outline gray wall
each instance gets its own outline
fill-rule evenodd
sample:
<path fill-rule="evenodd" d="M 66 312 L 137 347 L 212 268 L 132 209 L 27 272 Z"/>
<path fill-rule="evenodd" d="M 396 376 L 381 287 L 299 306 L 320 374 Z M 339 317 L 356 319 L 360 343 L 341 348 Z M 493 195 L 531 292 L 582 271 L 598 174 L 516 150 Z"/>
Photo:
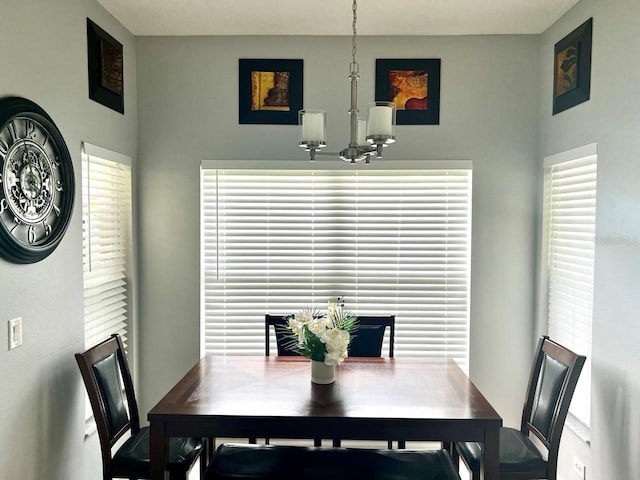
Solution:
<path fill-rule="evenodd" d="M 70 226 L 60 245 L 50 257 L 34 265 L 15 265 L 0 259 L 0 458 L 0 478 L 26 480 L 99 478 L 101 466 L 96 436 L 84 441 L 84 405 L 83 388 L 73 354 L 84 349 L 82 261 L 81 178 L 80 141 L 86 141 L 133 156 L 137 154 L 137 119 L 135 39 L 93 0 L 2 0 L 0 18 L 0 96 L 19 95 L 35 101 L 51 115 L 63 135 L 71 154 L 76 178 L 76 200 Z M 86 20 L 88 15 L 125 45 L 125 117 L 88 99 L 87 75 Z M 24 345 L 12 351 L 7 350 L 7 320 L 19 316 L 23 319 Z"/>
<path fill-rule="evenodd" d="M 358 52 L 361 65 L 360 107 L 373 98 L 374 58 L 442 58 L 442 116 L 440 126 L 399 126 L 398 140 L 382 161 L 392 163 L 394 159 L 471 159 L 474 163 L 471 375 L 510 425 L 517 424 L 534 340 L 533 295 L 542 157 L 597 141 L 599 150 L 598 237 L 623 241 L 597 244 L 594 312 L 592 450 L 566 430 L 560 470 L 563 480 L 576 480 L 569 463 L 575 453 L 588 463 L 588 479 L 640 479 L 640 417 L 634 406 L 640 404 L 639 300 L 634 293 L 640 286 L 639 164 L 637 160 L 640 71 L 630 59 L 640 42 L 635 25 L 640 17 L 640 4 L 634 0 L 583 0 L 541 36 L 360 38 Z M 140 347 L 142 416 L 199 356 L 199 163 L 201 159 L 264 160 L 301 158 L 295 126 L 237 125 L 237 58 L 303 58 L 305 62 L 305 106 L 328 109 L 330 149 L 345 146 L 347 130 L 349 39 L 304 37 L 176 38 L 134 38 L 92 0 L 4 0 L 0 26 L 1 95 L 21 95 L 36 101 L 53 116 L 71 151 L 77 177 L 80 171 L 80 141 L 85 140 L 136 157 L 138 141 L 143 175 L 137 180 L 141 210 L 140 298 L 142 343 Z M 84 444 L 82 388 L 72 354 L 83 349 L 80 205 L 76 204 L 70 229 L 55 253 L 37 265 L 19 266 L 0 260 L 0 468 L 3 478 L 54 479 L 98 478 L 95 438 Z M 589 17 L 594 16 L 594 44 L 591 100 L 558 115 L 551 116 L 552 45 Z M 125 117 L 87 99 L 85 21 L 88 15 L 125 44 Z M 19 315 L 24 319 L 25 345 L 8 353 L 6 321 Z M 136 69 L 141 92 L 136 99 Z M 137 100 L 140 104 L 140 128 L 137 116 Z"/>
<path fill-rule="evenodd" d="M 587 479 L 631 480 L 640 478 L 640 413 L 637 408 L 640 403 L 640 350 L 638 346 L 640 339 L 640 298 L 637 293 L 640 287 L 640 170 L 640 137 L 638 130 L 640 123 L 640 69 L 632 59 L 640 47 L 638 31 L 640 4 L 637 0 L 582 0 L 541 37 L 540 103 L 541 157 L 598 142 L 598 176 L 592 362 L 592 427 L 590 448 L 566 429 L 562 447 L 563 464 L 560 472 L 565 480 L 577 480 L 569 465 L 573 455 L 588 456 L 591 450 L 591 459 L 587 466 Z M 553 44 L 589 18 L 593 16 L 593 56 L 590 100 L 552 117 Z"/>
<path fill-rule="evenodd" d="M 138 37 L 140 181 L 140 265 L 141 391 L 142 411 L 150 409 L 199 357 L 199 166 L 201 159 L 249 160 L 306 159 L 298 146 L 297 126 L 238 125 L 238 58 L 304 58 L 304 107 L 328 110 L 328 148 L 340 149 L 346 146 L 348 131 L 349 86 L 347 78 L 351 49 L 349 37 Z M 362 37 L 358 42 L 360 108 L 374 99 L 375 58 L 442 58 L 441 122 L 439 126 L 398 126 L 397 143 L 388 149 L 382 162 L 392 167 L 394 159 L 472 159 L 474 166 L 471 325 L 471 375 L 511 426 L 518 423 L 532 352 L 536 196 L 539 70 L 539 36 L 485 36 L 481 37 Z"/>

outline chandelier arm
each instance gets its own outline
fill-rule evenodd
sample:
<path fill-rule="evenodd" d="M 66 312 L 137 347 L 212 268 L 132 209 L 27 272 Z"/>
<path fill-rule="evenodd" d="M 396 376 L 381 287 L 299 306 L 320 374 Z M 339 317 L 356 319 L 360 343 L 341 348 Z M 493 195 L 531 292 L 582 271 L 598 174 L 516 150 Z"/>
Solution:
<path fill-rule="evenodd" d="M 326 156 L 338 156 L 339 154 L 339 152 L 329 152 L 322 150 L 316 150 L 315 153 L 315 155 Z"/>
<path fill-rule="evenodd" d="M 354 149 L 354 152 L 357 151 L 357 153 L 361 155 L 376 154 L 378 150 L 376 145 L 368 146 L 359 146 Z M 350 147 L 340 152 L 332 152 L 314 148 L 306 149 L 308 151 L 315 151 L 314 156 L 338 156 L 344 152 L 348 152 Z"/>
<path fill-rule="evenodd" d="M 309 148 L 305 150 L 310 152 L 310 158 L 313 160 L 317 156 L 339 156 L 347 160 L 359 161 L 368 156 L 374 155 L 379 159 L 379 150 L 381 153 L 382 146 L 370 145 L 365 146 L 349 147 L 339 152 L 333 152 L 322 150 L 318 148 Z"/>

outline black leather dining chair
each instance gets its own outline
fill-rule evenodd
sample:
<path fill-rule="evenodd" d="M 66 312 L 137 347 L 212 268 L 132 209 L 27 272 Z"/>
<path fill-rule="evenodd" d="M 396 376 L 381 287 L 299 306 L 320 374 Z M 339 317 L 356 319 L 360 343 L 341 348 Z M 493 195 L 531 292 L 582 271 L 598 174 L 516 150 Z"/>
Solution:
<path fill-rule="evenodd" d="M 150 458 L 149 427 L 140 427 L 138 409 L 133 384 L 122 341 L 119 335 L 112 335 L 110 338 L 83 352 L 75 355 L 90 401 L 99 437 L 103 468 L 103 480 L 110 480 L 114 478 L 145 479 L 150 478 Z M 200 458 L 200 474 L 203 479 L 206 463 L 206 449 L 201 438 L 170 438 L 169 459 L 167 466 L 171 480 L 187 480 L 189 471 Z M 128 433 L 129 437 L 112 455 L 113 446 Z"/>
<path fill-rule="evenodd" d="M 357 357 L 382 357 L 382 347 L 386 331 L 389 330 L 389 347 L 388 356 L 393 359 L 394 353 L 395 325 L 395 315 L 387 315 L 383 316 L 356 316 L 358 327 L 352 339 L 348 349 L 348 356 Z M 283 315 L 265 314 L 265 355 L 270 356 L 270 346 L 271 330 L 274 329 L 278 356 L 293 356 L 300 355 L 290 347 L 292 341 L 287 335 L 286 329 L 288 324 Z"/>
<path fill-rule="evenodd" d="M 383 316 L 357 316 L 357 323 L 358 327 L 348 348 L 348 356 L 355 357 L 381 357 L 383 343 L 386 331 L 389 330 L 389 346 L 388 357 L 393 359 L 394 355 L 395 327 L 395 315 L 385 315 Z"/>
<path fill-rule="evenodd" d="M 447 452 L 443 450 L 402 450 L 347 448 L 329 448 L 287 446 L 233 444 L 222 444 L 218 448 L 206 474 L 206 480 L 330 480 L 352 480 L 356 479 L 377 480 L 461 480 Z"/>
<path fill-rule="evenodd" d="M 381 357 L 385 333 L 389 329 L 389 349 L 388 354 L 389 358 L 393 358 L 394 354 L 395 324 L 395 315 L 371 316 L 357 316 L 357 329 L 354 333 L 348 348 L 348 357 Z M 270 333 L 272 328 L 275 333 L 277 352 L 278 356 L 294 356 L 299 355 L 291 346 L 292 339 L 287 336 L 286 330 L 288 323 L 284 315 L 277 315 L 265 314 L 265 355 L 270 356 Z M 333 447 L 339 447 L 342 442 L 338 439 L 333 439 Z M 321 439 L 314 439 L 314 446 L 321 446 Z M 392 448 L 393 442 L 389 439 L 387 447 Z M 405 443 L 399 440 L 399 446 L 403 448 Z M 249 443 L 255 443 L 257 439 L 251 438 Z M 267 444 L 269 439 L 264 439 Z"/>
<path fill-rule="evenodd" d="M 288 322 L 284 315 L 277 315 L 265 314 L 265 355 L 270 357 L 270 333 L 273 328 L 276 340 L 277 352 L 277 356 L 299 356 L 299 353 L 290 347 L 291 340 L 287 335 L 286 330 L 288 326 Z"/>
<path fill-rule="evenodd" d="M 558 453 L 562 431 L 573 394 L 586 357 L 575 353 L 546 337 L 542 336 L 539 341 L 530 375 L 521 421 L 520 429 L 502 427 L 500 431 L 500 480 L 536 480 L 541 479 L 556 480 Z M 462 442 L 454 444 L 453 455 L 454 464 L 458 465 L 460 457 L 471 472 L 473 480 L 480 480 L 480 460 L 482 456 L 482 445 L 477 442 Z M 540 444 L 545 451 L 541 451 L 535 444 Z"/>

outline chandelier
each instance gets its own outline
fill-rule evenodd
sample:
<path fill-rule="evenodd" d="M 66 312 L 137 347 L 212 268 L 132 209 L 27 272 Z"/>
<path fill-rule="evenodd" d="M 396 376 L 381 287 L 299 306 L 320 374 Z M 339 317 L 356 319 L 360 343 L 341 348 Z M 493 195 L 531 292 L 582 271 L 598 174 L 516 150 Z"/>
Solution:
<path fill-rule="evenodd" d="M 356 40 L 357 0 L 353 0 L 352 11 L 353 15 L 352 26 L 352 59 L 349 76 L 351 87 L 351 107 L 349 111 L 350 121 L 350 139 L 348 147 L 338 152 L 326 152 L 320 149 L 326 148 L 326 110 L 306 109 L 298 111 L 301 138 L 298 145 L 309 152 L 310 160 L 314 161 L 317 155 L 325 155 L 338 156 L 342 159 L 353 164 L 363 161 L 369 165 L 372 156 L 382 158 L 383 148 L 395 141 L 395 127 L 396 107 L 393 102 L 372 102 L 367 107 L 367 116 L 359 116 L 357 101 L 357 86 L 359 66 L 356 60 Z"/>

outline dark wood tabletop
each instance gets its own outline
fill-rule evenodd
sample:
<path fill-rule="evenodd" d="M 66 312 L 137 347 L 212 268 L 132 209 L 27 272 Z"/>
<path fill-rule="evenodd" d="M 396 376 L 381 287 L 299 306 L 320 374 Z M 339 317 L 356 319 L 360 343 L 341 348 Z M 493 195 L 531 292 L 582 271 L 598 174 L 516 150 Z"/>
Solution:
<path fill-rule="evenodd" d="M 485 443 L 484 480 L 498 480 L 498 447 L 501 418 L 454 361 L 419 358 L 349 358 L 336 369 L 336 383 L 328 385 L 315 385 L 310 382 L 310 360 L 296 357 L 207 356 L 202 358 L 148 414 L 151 428 L 151 446 L 152 480 L 163 480 L 167 438 L 178 436 L 257 438 L 332 438 L 370 440 L 477 441 Z"/>

